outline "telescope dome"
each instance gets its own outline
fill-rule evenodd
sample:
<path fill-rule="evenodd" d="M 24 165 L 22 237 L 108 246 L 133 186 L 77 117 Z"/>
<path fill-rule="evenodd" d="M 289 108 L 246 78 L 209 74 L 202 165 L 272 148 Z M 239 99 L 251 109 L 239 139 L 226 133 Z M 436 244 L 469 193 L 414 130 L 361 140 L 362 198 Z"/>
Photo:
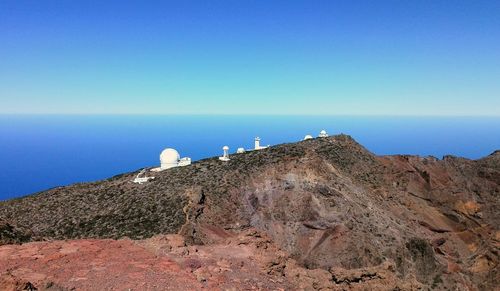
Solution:
<path fill-rule="evenodd" d="M 176 150 L 171 148 L 166 148 L 168 149 L 163 150 L 160 155 L 161 168 L 164 169 L 173 167 L 177 166 L 178 163 L 180 159 L 180 155 L 179 154 Z"/>

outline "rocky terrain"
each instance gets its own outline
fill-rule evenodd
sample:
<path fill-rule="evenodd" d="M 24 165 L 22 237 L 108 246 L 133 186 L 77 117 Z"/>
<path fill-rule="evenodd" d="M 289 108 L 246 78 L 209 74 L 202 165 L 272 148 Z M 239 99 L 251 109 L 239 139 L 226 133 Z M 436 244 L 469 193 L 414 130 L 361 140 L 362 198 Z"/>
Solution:
<path fill-rule="evenodd" d="M 134 290 L 155 289 L 192 290 L 201 288 L 247 290 L 251 289 L 415 290 L 498 290 L 500 233 L 499 227 L 500 155 L 498 151 L 483 159 L 473 160 L 449 156 L 443 158 L 408 156 L 375 156 L 347 135 L 314 139 L 231 156 L 231 162 L 222 162 L 215 158 L 203 160 L 186 167 L 175 168 L 152 174 L 156 179 L 141 185 L 131 183 L 137 172 L 120 175 L 101 181 L 56 188 L 29 196 L 0 203 L 0 241 L 8 245 L 0 246 L 0 285 L 14 290 L 33 287 L 50 290 L 81 289 L 103 289 Z"/>

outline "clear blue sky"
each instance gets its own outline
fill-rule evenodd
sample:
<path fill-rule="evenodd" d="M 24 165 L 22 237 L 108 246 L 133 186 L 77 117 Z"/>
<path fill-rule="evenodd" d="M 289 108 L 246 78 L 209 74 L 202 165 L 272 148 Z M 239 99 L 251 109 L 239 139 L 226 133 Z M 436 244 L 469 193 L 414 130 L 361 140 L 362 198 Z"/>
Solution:
<path fill-rule="evenodd" d="M 426 0 L 404 1 L 307 0 L 301 1 L 244 0 L 240 1 L 75 1 L 35 1 L 1 0 L 0 5 L 0 113 L 58 113 L 67 114 L 106 113 L 171 114 L 361 114 L 404 115 L 500 115 L 500 1 L 452 1 Z"/>

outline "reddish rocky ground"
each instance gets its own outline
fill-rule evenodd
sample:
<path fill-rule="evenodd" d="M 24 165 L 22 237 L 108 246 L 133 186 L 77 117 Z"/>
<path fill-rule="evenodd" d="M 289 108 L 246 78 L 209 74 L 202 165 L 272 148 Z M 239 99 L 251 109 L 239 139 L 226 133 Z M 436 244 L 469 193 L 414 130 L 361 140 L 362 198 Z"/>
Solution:
<path fill-rule="evenodd" d="M 186 246 L 184 239 L 181 235 L 160 235 L 149 239 L 136 241 L 128 239 L 112 240 L 89 239 L 45 242 L 35 242 L 18 245 L 5 245 L 0 247 L 0 290 L 81 290 L 265 290 L 318 289 L 343 290 L 349 289 L 360 290 L 385 290 L 390 287 L 404 286 L 410 289 L 422 287 L 416 280 L 404 282 L 396 278 L 394 267 L 389 264 L 379 268 L 352 270 L 333 269 L 329 271 L 320 269 L 310 270 L 301 267 L 274 244 L 263 234 L 251 228 L 238 234 L 210 227 L 205 230 L 217 242 L 208 246 Z M 337 278 L 338 282 L 332 281 L 332 275 Z"/>
<path fill-rule="evenodd" d="M 218 287 L 232 287 L 240 290 L 255 287 L 278 288 L 278 283 L 273 282 L 271 277 L 262 272 L 249 257 L 254 253 L 245 245 L 212 246 L 211 248 L 195 246 L 185 248 L 181 236 L 161 236 L 142 241 L 124 240 L 78 240 L 28 243 L 21 245 L 8 245 L 0 247 L 0 267 L 2 274 L 1 290 L 16 290 L 30 283 L 37 288 L 44 289 L 112 290 L 191 290 Z"/>

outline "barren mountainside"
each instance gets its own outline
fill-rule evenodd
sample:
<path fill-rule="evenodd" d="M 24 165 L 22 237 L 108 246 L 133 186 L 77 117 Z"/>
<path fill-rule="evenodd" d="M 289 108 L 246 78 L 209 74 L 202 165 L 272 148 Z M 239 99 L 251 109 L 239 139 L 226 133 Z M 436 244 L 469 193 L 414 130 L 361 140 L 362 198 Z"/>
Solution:
<path fill-rule="evenodd" d="M 477 161 L 447 155 L 442 159 L 404 155 L 378 156 L 371 153 L 346 134 L 274 146 L 267 149 L 232 155 L 229 163 L 213 158 L 202 160 L 185 167 L 173 168 L 162 172 L 148 173 L 156 178 L 142 185 L 131 183 L 138 172 L 123 174 L 101 181 L 61 187 L 21 198 L 0 202 L 0 239 L 6 244 L 45 240 L 104 238 L 118 239 L 127 237 L 147 243 L 153 236 L 161 234 L 179 234 L 188 246 L 216 247 L 223 243 L 232 246 L 228 239 L 248 234 L 257 244 L 245 243 L 260 251 L 254 258 L 273 258 L 264 271 L 266 275 L 283 280 L 282 287 L 293 286 L 304 289 L 360 289 L 399 290 L 418 289 L 457 290 L 494 290 L 500 280 L 499 268 L 500 226 L 500 151 Z M 274 289 L 281 284 L 272 281 Z"/>

